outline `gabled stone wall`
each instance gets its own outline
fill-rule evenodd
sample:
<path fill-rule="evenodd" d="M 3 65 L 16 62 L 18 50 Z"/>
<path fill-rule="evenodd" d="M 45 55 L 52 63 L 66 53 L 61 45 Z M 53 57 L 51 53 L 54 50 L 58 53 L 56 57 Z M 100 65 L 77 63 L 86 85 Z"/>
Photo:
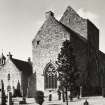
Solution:
<path fill-rule="evenodd" d="M 3 80 L 4 84 L 4 88 L 7 95 L 7 86 L 10 85 L 11 87 L 11 91 L 14 95 L 14 89 L 17 89 L 17 85 L 19 81 L 20 85 L 21 95 L 26 96 L 27 96 L 28 88 L 28 80 L 29 76 L 26 71 L 24 72 L 18 69 L 16 65 L 11 61 L 13 60 L 9 58 L 6 62 L 5 65 L 2 66 L 0 70 L 0 80 Z M 8 82 L 8 74 L 10 74 L 10 79 Z"/>
<path fill-rule="evenodd" d="M 67 8 L 60 20 L 60 22 L 66 26 L 71 29 L 75 32 L 82 36 L 83 37 L 87 39 L 87 20 L 79 16 L 76 11 L 69 6 L 68 8 L 67 6 Z"/>
<path fill-rule="evenodd" d="M 85 19 L 81 17 L 70 7 L 68 7 L 66 11 L 64 13 L 60 21 L 57 21 L 54 16 L 54 15 L 51 11 L 47 12 L 45 21 L 41 28 L 40 28 L 33 41 L 32 42 L 32 46 L 33 64 L 33 72 L 36 73 L 36 89 L 39 90 L 43 90 L 44 92 L 44 78 L 43 71 L 47 63 L 51 60 L 54 62 L 58 59 L 57 58 L 62 46 L 62 43 L 66 40 L 70 40 L 72 44 L 74 52 L 76 63 L 77 68 L 80 73 L 81 73 L 81 77 L 79 78 L 77 82 L 79 87 L 81 83 L 84 86 L 88 85 L 94 89 L 94 87 L 99 88 L 100 82 L 98 72 L 99 69 L 98 68 L 99 65 L 97 61 L 96 52 L 97 54 L 96 50 L 99 50 L 99 31 L 95 25 L 91 23 L 88 19 Z M 97 88 L 94 92 L 96 93 Z M 88 91 L 85 95 L 90 92 Z"/>
<path fill-rule="evenodd" d="M 18 81 L 19 81 L 21 86 L 21 77 L 22 71 L 21 73 L 15 65 L 14 65 L 10 59 L 8 59 L 5 65 L 1 68 L 0 73 L 0 80 L 3 80 L 4 84 L 4 88 L 7 94 L 7 86 L 9 85 L 8 78 L 8 74 L 10 74 L 10 82 L 11 90 L 13 93 L 13 86 L 14 86 L 16 90 Z"/>
<path fill-rule="evenodd" d="M 58 22 L 54 17 L 55 16 L 50 16 L 50 17 L 46 19 L 46 20 L 39 31 L 38 32 L 32 44 L 33 44 L 33 51 L 32 49 L 33 57 L 33 69 L 34 73 L 36 70 L 36 78 L 37 78 L 36 80 L 38 84 L 37 85 L 38 89 L 43 88 L 42 90 L 44 90 L 44 77 L 41 75 L 43 75 L 43 71 L 46 65 L 46 64 L 50 62 L 50 60 L 55 61 L 57 60 L 58 54 L 60 51 L 60 49 L 64 40 L 69 39 L 70 39 L 70 33 L 66 31 L 66 30 L 63 25 Z"/>

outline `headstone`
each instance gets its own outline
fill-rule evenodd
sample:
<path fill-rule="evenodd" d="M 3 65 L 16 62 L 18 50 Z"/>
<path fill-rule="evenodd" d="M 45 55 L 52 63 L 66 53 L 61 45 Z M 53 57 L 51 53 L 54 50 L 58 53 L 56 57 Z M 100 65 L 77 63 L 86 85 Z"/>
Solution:
<path fill-rule="evenodd" d="M 61 93 L 58 89 L 58 100 L 61 100 Z"/>
<path fill-rule="evenodd" d="M 82 96 L 82 86 L 80 86 L 80 99 Z"/>
<path fill-rule="evenodd" d="M 89 105 L 89 103 L 86 99 L 83 105 Z"/>
<path fill-rule="evenodd" d="M 8 92 L 8 100 L 7 105 L 13 105 L 12 98 L 12 93 L 10 92 Z"/>
<path fill-rule="evenodd" d="M 49 101 L 52 101 L 52 94 L 49 94 Z"/>
<path fill-rule="evenodd" d="M 22 101 L 19 102 L 19 104 L 26 104 L 26 98 L 24 97 L 23 96 Z"/>

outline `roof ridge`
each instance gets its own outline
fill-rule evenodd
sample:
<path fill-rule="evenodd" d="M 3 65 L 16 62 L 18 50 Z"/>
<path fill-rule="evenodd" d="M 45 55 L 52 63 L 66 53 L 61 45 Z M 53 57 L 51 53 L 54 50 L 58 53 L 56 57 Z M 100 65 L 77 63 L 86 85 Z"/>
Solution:
<path fill-rule="evenodd" d="M 86 21 L 86 18 L 80 16 L 76 10 L 75 10 L 70 6 L 68 6 L 64 12 L 61 18 L 60 19 L 61 22 L 62 18 L 64 15 L 65 13 L 65 15 L 69 13 L 69 14 L 74 13 L 76 14 L 74 15 L 76 15 L 82 19 L 85 19 Z"/>
<path fill-rule="evenodd" d="M 31 64 L 25 61 L 20 60 L 13 58 L 11 60 L 14 65 L 21 71 L 23 71 L 28 74 L 30 75 L 32 71 L 32 65 L 29 65 Z"/>
<path fill-rule="evenodd" d="M 12 58 L 12 60 L 15 60 L 23 62 L 28 63 L 28 61 L 20 60 L 21 59 Z"/>
<path fill-rule="evenodd" d="M 60 23 L 66 30 L 67 31 L 70 33 L 71 32 L 75 33 L 76 35 L 69 34 L 76 37 L 77 37 L 85 42 L 87 42 L 87 41 L 84 37 L 80 35 L 76 32 L 70 28 L 69 28 L 60 22 Z"/>

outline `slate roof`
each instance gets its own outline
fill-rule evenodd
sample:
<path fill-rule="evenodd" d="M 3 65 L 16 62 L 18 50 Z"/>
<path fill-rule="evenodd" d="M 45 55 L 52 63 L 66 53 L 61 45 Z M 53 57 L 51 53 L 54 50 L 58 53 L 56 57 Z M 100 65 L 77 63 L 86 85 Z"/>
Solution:
<path fill-rule="evenodd" d="M 19 70 L 29 75 L 32 73 L 32 65 L 28 62 L 16 59 L 12 58 L 11 59 L 11 60 Z"/>

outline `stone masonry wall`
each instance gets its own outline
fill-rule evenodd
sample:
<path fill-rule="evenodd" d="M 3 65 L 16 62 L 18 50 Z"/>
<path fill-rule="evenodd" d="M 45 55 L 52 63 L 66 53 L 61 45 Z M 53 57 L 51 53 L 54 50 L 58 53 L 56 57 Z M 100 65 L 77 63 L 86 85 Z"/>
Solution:
<path fill-rule="evenodd" d="M 8 74 L 10 74 L 10 82 L 11 90 L 13 93 L 13 85 L 15 88 L 16 89 L 18 81 L 18 79 L 21 85 L 21 73 L 17 68 L 12 62 L 11 60 L 8 60 L 5 65 L 1 68 L 0 73 L 0 80 L 3 80 L 4 84 L 4 88 L 7 94 L 7 87 L 9 83 L 8 82 Z"/>
<path fill-rule="evenodd" d="M 43 75 L 43 71 L 46 65 L 46 64 L 50 62 L 50 60 L 55 61 L 57 60 L 58 54 L 60 51 L 61 45 L 62 47 L 62 42 L 65 40 L 70 38 L 70 33 L 68 33 L 62 25 L 52 16 L 50 16 L 45 22 L 41 28 L 38 32 L 34 40 L 33 41 L 33 51 L 32 49 L 33 57 L 33 69 L 34 73 L 36 70 L 36 81 L 38 81 L 35 83 L 38 83 L 38 82 L 39 80 L 40 82 L 39 86 L 38 84 L 37 85 L 38 89 L 39 88 L 43 86 L 43 90 L 44 88 L 44 77 L 41 75 Z"/>
<path fill-rule="evenodd" d="M 71 41 L 74 50 L 74 54 L 76 58 L 76 64 L 77 68 L 81 73 L 81 77 L 80 81 L 78 81 L 78 85 L 80 85 L 79 83 L 84 83 L 84 81 L 88 81 L 90 86 L 96 87 L 99 86 L 99 82 L 98 73 L 100 72 L 97 72 L 98 68 L 97 66 L 96 53 L 93 47 L 97 49 L 98 51 L 99 47 L 99 31 L 95 25 L 91 23 L 88 19 L 85 19 L 81 17 L 70 7 L 68 7 L 66 11 L 64 13 L 62 17 L 59 22 L 54 18 L 54 14 L 50 11 L 51 12 L 47 12 L 46 19 L 46 20 L 36 35 L 32 43 L 33 67 L 33 72 L 36 73 L 36 89 L 43 90 L 44 90 L 44 80 L 43 71 L 47 63 L 49 63 L 50 60 L 54 61 L 53 62 L 57 60 L 58 55 L 63 42 L 67 39 Z M 74 31 L 71 31 L 72 30 Z"/>
<path fill-rule="evenodd" d="M 89 50 L 89 54 L 88 58 L 89 56 L 88 61 L 88 66 L 89 80 L 89 85 L 93 87 L 100 87 L 99 73 L 99 69 L 98 65 L 99 67 L 98 55 L 96 55 L 96 50 L 92 47 L 90 45 Z"/>
<path fill-rule="evenodd" d="M 66 26 L 71 29 L 75 32 L 82 36 L 83 37 L 87 39 L 87 20 L 79 16 L 75 10 L 74 10 L 70 7 L 68 7 L 64 13 L 61 19 L 60 18 L 60 22 Z"/>
<path fill-rule="evenodd" d="M 36 73 L 35 73 L 31 75 L 30 76 L 28 82 L 29 83 L 28 86 L 28 97 L 31 97 L 29 98 L 34 97 L 35 97 L 36 87 Z"/>

